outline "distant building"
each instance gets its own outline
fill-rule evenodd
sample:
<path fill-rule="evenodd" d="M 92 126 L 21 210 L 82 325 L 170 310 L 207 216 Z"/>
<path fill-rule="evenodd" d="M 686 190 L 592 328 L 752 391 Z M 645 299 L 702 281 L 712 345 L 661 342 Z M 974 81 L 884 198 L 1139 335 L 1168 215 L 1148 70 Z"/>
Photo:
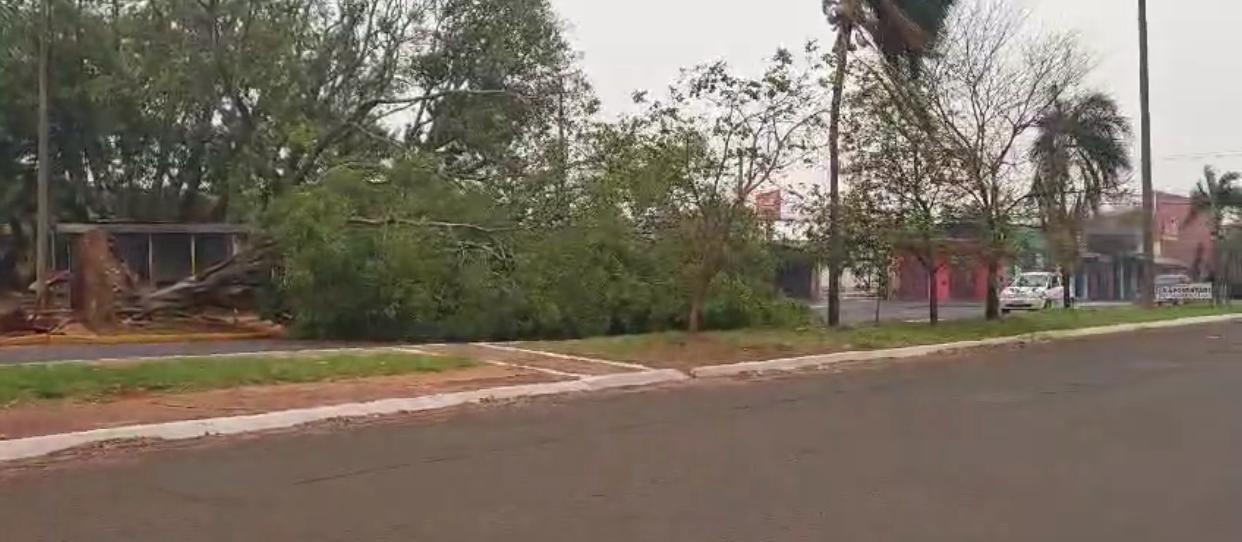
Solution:
<path fill-rule="evenodd" d="M 892 298 L 903 301 L 921 302 L 929 300 L 933 284 L 940 302 L 984 302 L 987 296 L 988 277 L 987 260 L 982 257 L 985 245 L 978 227 L 969 223 L 963 223 L 949 228 L 948 238 L 940 242 L 936 275 L 930 278 L 921 260 L 911 251 L 898 251 L 895 256 Z M 1022 270 L 1042 270 L 1046 267 L 1044 236 L 1035 228 L 1019 227 L 1014 231 L 1013 252 L 999 260 L 999 283 L 1005 285 L 1013 273 Z"/>
<path fill-rule="evenodd" d="M 1079 300 L 1113 301 L 1134 300 L 1139 297 L 1143 249 L 1143 211 L 1137 205 L 1110 210 L 1089 221 L 1084 229 L 1083 255 L 1074 280 L 1074 293 Z M 1155 195 L 1155 256 L 1156 274 L 1185 274 L 1196 280 L 1207 280 L 1215 271 L 1212 267 L 1213 242 L 1206 216 L 1190 220 L 1192 201 L 1187 197 L 1158 191 Z"/>
<path fill-rule="evenodd" d="M 920 302 L 929 300 L 933 287 L 940 302 L 961 301 L 981 301 L 986 299 L 987 285 L 987 267 L 985 262 L 976 256 L 980 251 L 980 243 L 973 239 L 957 238 L 943 242 L 943 250 L 937 256 L 937 272 L 930 278 L 923 263 L 915 253 L 908 251 L 900 251 L 895 255 L 893 289 L 893 298 L 903 301 Z"/>

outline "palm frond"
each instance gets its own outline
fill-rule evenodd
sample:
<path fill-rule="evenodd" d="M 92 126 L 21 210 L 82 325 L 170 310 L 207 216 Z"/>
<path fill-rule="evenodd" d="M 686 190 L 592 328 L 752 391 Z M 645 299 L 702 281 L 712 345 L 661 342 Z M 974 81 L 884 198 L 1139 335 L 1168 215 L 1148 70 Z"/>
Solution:
<path fill-rule="evenodd" d="M 1205 166 L 1203 177 L 1198 183 L 1191 197 L 1191 208 L 1186 219 L 1187 224 L 1205 215 L 1215 213 L 1220 214 L 1242 212 L 1242 183 L 1242 173 L 1236 172 L 1227 172 L 1221 175 L 1211 166 Z"/>
<path fill-rule="evenodd" d="M 839 3 L 854 5 L 853 23 L 867 32 L 870 40 L 887 62 L 895 66 L 903 65 L 916 72 L 920 58 L 926 55 L 937 39 L 956 0 L 845 0 Z"/>
<path fill-rule="evenodd" d="M 1027 155 L 1037 169 L 1030 195 L 1049 219 L 1076 220 L 1098 211 L 1105 201 L 1123 190 L 1123 174 L 1133 168 L 1128 148 L 1131 132 L 1129 121 L 1121 112 L 1115 100 L 1106 94 L 1092 93 L 1055 104 L 1036 121 L 1036 138 Z"/>

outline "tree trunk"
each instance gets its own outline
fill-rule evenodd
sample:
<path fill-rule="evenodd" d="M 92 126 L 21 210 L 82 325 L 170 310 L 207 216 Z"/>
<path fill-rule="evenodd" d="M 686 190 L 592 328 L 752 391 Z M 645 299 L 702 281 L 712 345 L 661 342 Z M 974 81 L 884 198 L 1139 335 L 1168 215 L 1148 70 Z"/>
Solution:
<path fill-rule="evenodd" d="M 1227 295 L 1225 291 L 1226 285 L 1224 269 L 1225 265 L 1225 259 L 1223 253 L 1223 226 L 1224 218 L 1219 216 L 1215 218 L 1213 228 L 1213 294 L 1214 304 L 1221 305 L 1225 303 Z"/>
<path fill-rule="evenodd" d="M 937 282 L 937 267 L 935 264 L 926 270 L 928 275 L 929 289 L 928 303 L 929 307 L 929 321 L 932 326 L 938 325 L 940 320 L 939 309 L 939 290 Z"/>
<path fill-rule="evenodd" d="M 701 329 L 703 308 L 705 304 L 705 296 L 696 290 L 692 295 L 688 321 L 688 333 L 698 333 Z"/>
<path fill-rule="evenodd" d="M 711 282 L 710 276 L 704 277 L 696 277 L 697 283 L 692 285 L 691 294 L 689 317 L 687 324 L 687 330 L 691 333 L 696 333 L 700 331 L 702 327 L 703 314 L 706 303 Z"/>
<path fill-rule="evenodd" d="M 1073 304 L 1073 293 L 1071 287 L 1072 274 L 1069 268 L 1062 266 L 1061 279 L 1063 290 L 1063 308 L 1071 308 Z"/>
<path fill-rule="evenodd" d="M 116 301 L 114 292 L 115 282 L 112 271 L 120 264 L 114 257 L 110 248 L 110 238 L 103 230 L 93 229 L 80 236 L 76 243 L 77 247 L 73 273 L 73 284 L 71 288 L 71 304 L 79 320 L 90 330 L 98 331 L 110 328 L 115 322 Z"/>
<path fill-rule="evenodd" d="M 999 263 L 995 257 L 989 256 L 987 264 L 987 274 L 986 315 L 987 320 L 996 320 L 1000 319 L 999 281 L 1000 275 Z"/>
<path fill-rule="evenodd" d="M 832 89 L 832 97 L 829 130 L 829 155 L 830 159 L 829 178 L 830 187 L 829 268 L 828 303 L 828 324 L 833 327 L 840 326 L 841 294 L 840 290 L 843 256 L 843 240 L 841 236 L 841 215 L 839 187 L 840 165 L 840 129 L 842 102 L 847 68 L 850 39 L 852 32 L 852 23 L 846 20 L 840 24 L 835 48 L 836 63 Z"/>

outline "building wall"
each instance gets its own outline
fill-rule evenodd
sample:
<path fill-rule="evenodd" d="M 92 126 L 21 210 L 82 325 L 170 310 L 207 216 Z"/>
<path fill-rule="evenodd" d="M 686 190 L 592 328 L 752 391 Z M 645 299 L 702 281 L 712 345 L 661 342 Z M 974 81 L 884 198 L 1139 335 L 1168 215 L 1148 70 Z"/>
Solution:
<path fill-rule="evenodd" d="M 1133 300 L 1138 296 L 1140 282 L 1142 242 L 1142 210 L 1136 207 L 1117 210 L 1098 218 L 1087 227 L 1086 249 L 1097 255 L 1079 263 L 1076 290 L 1080 300 Z M 1157 192 L 1155 199 L 1154 234 L 1158 273 L 1188 273 L 1193 279 L 1206 280 L 1212 273 L 1212 242 L 1209 218 L 1205 216 L 1190 221 L 1191 201 L 1189 197 Z"/>
<path fill-rule="evenodd" d="M 986 300 L 987 286 L 987 266 L 982 260 L 970 257 L 941 257 L 934 281 L 940 301 L 982 302 Z M 930 292 L 928 274 L 917 257 L 912 254 L 898 254 L 895 266 L 897 276 L 896 281 L 895 298 L 902 301 L 915 302 L 928 301 Z M 1002 265 L 1002 284 L 1006 281 L 1003 276 L 1006 265 Z M 961 252 L 969 254 L 970 248 L 964 248 Z"/>
<path fill-rule="evenodd" d="M 1212 273 L 1212 239 L 1209 217 L 1204 216 L 1188 221 L 1191 209 L 1191 201 L 1188 197 L 1158 192 L 1156 196 L 1156 230 L 1158 243 L 1157 256 L 1163 260 L 1176 260 L 1183 263 L 1193 278 L 1204 279 Z"/>

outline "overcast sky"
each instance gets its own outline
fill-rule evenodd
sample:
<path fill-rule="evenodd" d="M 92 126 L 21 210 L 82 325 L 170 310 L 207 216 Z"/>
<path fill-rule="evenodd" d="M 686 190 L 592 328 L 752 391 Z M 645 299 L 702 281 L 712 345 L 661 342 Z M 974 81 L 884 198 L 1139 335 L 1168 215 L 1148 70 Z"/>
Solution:
<path fill-rule="evenodd" d="M 795 46 L 811 37 L 827 41 L 833 38 L 819 11 L 819 0 L 630 0 L 623 2 L 596 0 L 550 0 L 569 26 L 570 35 L 609 114 L 630 111 L 629 96 L 636 89 L 661 90 L 677 76 L 680 67 L 723 58 L 740 69 L 756 70 L 778 45 Z M 1242 22 L 1242 3 L 1235 0 L 1150 0 L 1154 181 L 1158 189 L 1187 193 L 1195 184 L 1205 163 L 1224 169 L 1242 170 L 1242 44 L 1235 33 Z M 1117 96 L 1138 129 L 1138 93 L 1137 0 L 1010 0 L 1031 10 L 1034 22 L 1042 27 L 1077 31 L 1098 62 L 1091 83 Z"/>

